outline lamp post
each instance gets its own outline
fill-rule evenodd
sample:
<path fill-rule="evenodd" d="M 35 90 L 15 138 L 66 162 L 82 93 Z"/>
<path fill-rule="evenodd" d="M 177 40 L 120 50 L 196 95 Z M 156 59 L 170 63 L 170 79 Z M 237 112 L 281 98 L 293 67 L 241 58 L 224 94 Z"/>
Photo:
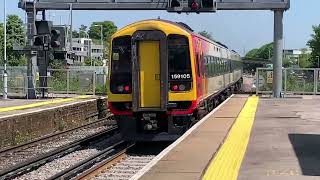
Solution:
<path fill-rule="evenodd" d="M 7 52 L 6 45 L 7 47 L 6 36 L 6 0 L 4 0 L 4 67 L 3 84 L 3 99 L 7 99 L 8 92 L 7 85 Z"/>
<path fill-rule="evenodd" d="M 100 25 L 97 24 L 93 26 L 98 27 L 100 27 L 100 43 L 102 47 L 102 54 L 104 49 L 103 44 L 103 27 L 104 26 Z M 101 59 L 103 58 L 102 56 Z M 95 66 L 95 63 L 94 64 Z"/>
<path fill-rule="evenodd" d="M 98 27 L 100 27 L 100 41 L 102 42 L 100 42 L 103 47 L 103 27 L 104 26 L 100 25 L 97 24 L 93 26 Z"/>

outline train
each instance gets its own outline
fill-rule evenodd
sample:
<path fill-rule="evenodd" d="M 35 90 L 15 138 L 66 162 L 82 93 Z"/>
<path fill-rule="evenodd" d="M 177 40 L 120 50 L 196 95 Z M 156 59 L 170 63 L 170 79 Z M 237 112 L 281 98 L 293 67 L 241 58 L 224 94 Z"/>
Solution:
<path fill-rule="evenodd" d="M 125 27 L 116 32 L 111 38 L 111 43 L 109 67 L 108 107 L 117 122 L 124 139 L 132 141 L 172 141 L 178 138 L 202 117 L 216 107 L 231 94 L 240 90 L 242 82 L 242 62 L 239 54 L 222 43 L 211 40 L 194 32 L 186 23 L 157 19 L 138 21 Z"/>

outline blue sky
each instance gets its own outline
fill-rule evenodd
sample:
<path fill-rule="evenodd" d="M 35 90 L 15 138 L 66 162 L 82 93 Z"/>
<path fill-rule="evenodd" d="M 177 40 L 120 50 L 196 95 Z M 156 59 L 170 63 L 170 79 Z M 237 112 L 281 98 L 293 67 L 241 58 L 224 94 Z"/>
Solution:
<path fill-rule="evenodd" d="M 214 38 L 224 43 L 242 54 L 253 48 L 258 47 L 273 40 L 273 11 L 220 11 L 214 14 L 182 14 L 168 13 L 164 11 L 76 11 L 74 14 L 74 27 L 77 28 L 82 24 L 89 25 L 94 21 L 112 20 L 120 28 L 130 23 L 140 20 L 160 17 L 162 19 L 185 22 L 196 31 L 206 30 L 212 34 Z M 312 33 L 312 25 L 320 24 L 320 0 L 291 0 L 291 9 L 284 14 L 284 26 L 285 48 L 304 48 Z M 62 24 L 68 24 L 68 17 L 69 15 L 67 11 L 52 11 L 48 14 L 50 19 L 59 24 L 61 19 Z M 7 0 L 7 14 L 18 14 L 24 20 L 25 16 L 24 12 L 17 7 L 18 0 Z M 3 1 L 1 1 L 0 8 L 0 18 L 3 22 Z"/>

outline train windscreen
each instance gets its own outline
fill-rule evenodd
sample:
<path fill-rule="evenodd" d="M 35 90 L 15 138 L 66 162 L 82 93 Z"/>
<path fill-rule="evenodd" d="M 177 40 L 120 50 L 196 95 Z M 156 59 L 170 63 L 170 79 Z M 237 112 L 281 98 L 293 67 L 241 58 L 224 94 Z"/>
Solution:
<path fill-rule="evenodd" d="M 124 36 L 122 37 L 118 37 L 114 39 L 113 38 L 112 45 L 111 68 L 110 91 L 115 94 L 127 94 L 131 93 L 132 89 L 132 70 L 131 49 L 131 37 L 129 36 Z"/>
<path fill-rule="evenodd" d="M 168 38 L 168 52 L 169 80 L 173 81 L 177 80 L 181 81 L 182 80 L 189 80 L 189 82 L 192 78 L 191 65 L 190 59 L 189 48 L 188 38 L 184 36 L 180 35 L 169 35 Z"/>

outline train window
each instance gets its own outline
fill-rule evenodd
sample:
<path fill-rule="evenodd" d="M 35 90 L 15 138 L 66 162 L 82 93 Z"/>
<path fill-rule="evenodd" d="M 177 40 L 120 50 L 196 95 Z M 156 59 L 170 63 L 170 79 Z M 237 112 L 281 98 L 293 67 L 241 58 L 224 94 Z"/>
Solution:
<path fill-rule="evenodd" d="M 202 75 L 204 78 L 205 74 L 205 65 L 204 58 L 202 57 L 204 57 L 202 53 L 201 52 L 200 58 L 201 62 L 200 60 L 202 68 Z"/>
<path fill-rule="evenodd" d="M 218 62 L 216 57 L 214 57 L 214 74 L 217 75 L 218 71 Z"/>
<path fill-rule="evenodd" d="M 174 34 L 168 36 L 168 57 L 169 75 L 169 79 L 172 80 L 191 80 L 192 78 L 191 64 L 189 51 L 189 47 L 188 38 L 184 36 L 180 35 L 174 35 Z M 197 53 L 197 57 L 198 59 L 198 55 Z"/>
<path fill-rule="evenodd" d="M 114 39 L 113 38 L 112 44 L 111 65 L 110 90 L 111 92 L 116 94 L 131 93 L 132 70 L 131 49 L 131 37 L 129 36 L 121 36 L 123 37 L 118 37 Z M 121 92 L 118 90 L 120 86 L 129 86 L 130 91 L 121 91 Z"/>
<path fill-rule="evenodd" d="M 211 76 L 215 76 L 216 71 L 215 66 L 216 68 L 216 62 L 215 57 L 211 57 Z"/>
<path fill-rule="evenodd" d="M 199 55 L 200 54 L 196 53 L 196 58 L 197 70 L 197 74 L 199 78 L 201 74 L 200 73 L 200 68 Z"/>

